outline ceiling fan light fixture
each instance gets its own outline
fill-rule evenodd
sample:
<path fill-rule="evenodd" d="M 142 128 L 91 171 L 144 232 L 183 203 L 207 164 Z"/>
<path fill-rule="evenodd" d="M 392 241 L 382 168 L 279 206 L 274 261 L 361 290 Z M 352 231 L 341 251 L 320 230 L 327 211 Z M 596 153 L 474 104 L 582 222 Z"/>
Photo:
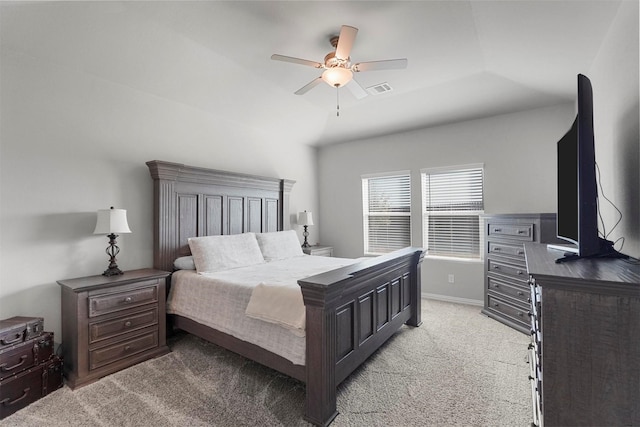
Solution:
<path fill-rule="evenodd" d="M 346 68 L 340 67 L 333 67 L 325 70 L 322 75 L 322 79 L 328 84 L 333 87 L 341 87 L 345 85 L 352 80 L 353 76 L 352 71 Z"/>

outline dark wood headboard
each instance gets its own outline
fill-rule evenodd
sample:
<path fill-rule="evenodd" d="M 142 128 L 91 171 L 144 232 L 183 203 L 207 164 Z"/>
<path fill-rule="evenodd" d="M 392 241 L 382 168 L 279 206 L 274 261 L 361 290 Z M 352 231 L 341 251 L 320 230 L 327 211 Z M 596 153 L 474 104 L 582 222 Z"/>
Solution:
<path fill-rule="evenodd" d="M 154 268 L 169 271 L 173 271 L 173 262 L 177 257 L 190 254 L 187 239 L 191 237 L 214 235 L 236 234 L 246 232 L 270 232 L 291 229 L 289 214 L 289 195 L 295 181 L 283 179 L 263 177 L 195 167 L 174 163 L 154 160 L 146 163 L 154 182 Z"/>

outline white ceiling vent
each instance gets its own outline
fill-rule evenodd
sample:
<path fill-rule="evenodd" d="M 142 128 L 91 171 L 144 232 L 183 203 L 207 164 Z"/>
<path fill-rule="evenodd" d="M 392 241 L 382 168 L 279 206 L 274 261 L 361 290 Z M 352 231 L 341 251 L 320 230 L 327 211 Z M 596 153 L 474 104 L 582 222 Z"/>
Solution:
<path fill-rule="evenodd" d="M 370 93 L 374 95 L 377 95 L 388 92 L 393 90 L 391 86 L 386 82 L 371 86 L 366 89 Z"/>

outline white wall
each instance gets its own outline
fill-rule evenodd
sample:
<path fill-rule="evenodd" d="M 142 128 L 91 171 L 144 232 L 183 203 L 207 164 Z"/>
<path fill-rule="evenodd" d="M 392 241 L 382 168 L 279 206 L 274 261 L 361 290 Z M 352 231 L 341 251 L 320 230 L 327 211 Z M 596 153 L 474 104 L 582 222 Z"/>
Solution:
<path fill-rule="evenodd" d="M 318 219 L 322 227 L 322 244 L 334 245 L 336 255 L 347 257 L 363 256 L 363 237 L 361 175 L 371 173 L 402 170 L 410 170 L 412 175 L 412 245 L 422 246 L 422 232 L 420 210 L 420 169 L 424 168 L 481 163 L 485 165 L 485 213 L 523 213 L 556 212 L 556 142 L 570 127 L 575 113 L 573 103 L 557 106 L 386 136 L 321 148 L 318 155 L 320 208 Z M 423 265 L 423 293 L 474 301 L 483 301 L 483 265 L 479 262 L 457 262 L 438 259 L 426 259 Z M 454 274 L 455 284 L 448 284 L 448 274 Z"/>
<path fill-rule="evenodd" d="M 131 234 L 122 235 L 118 240 L 121 251 L 117 262 L 122 269 L 152 267 L 152 182 L 145 161 L 157 159 L 217 169 L 291 179 L 296 181 L 291 196 L 291 214 L 305 209 L 317 211 L 315 150 L 282 139 L 281 135 L 262 132 L 247 123 L 232 122 L 223 116 L 137 87 L 108 79 L 84 67 L 82 50 L 58 55 L 50 49 L 70 49 L 65 43 L 49 47 L 45 56 L 21 46 L 36 45 L 37 40 L 20 40 L 3 27 L 3 41 L 0 60 L 1 91 L 0 106 L 2 125 L 0 132 L 0 319 L 16 315 L 44 316 L 46 329 L 56 333 L 56 340 L 60 341 L 60 291 L 56 280 L 99 274 L 107 267 L 108 259 L 104 251 L 108 243 L 106 236 L 93 236 L 97 210 L 112 206 L 127 209 Z M 18 27 L 37 29 L 43 12 L 32 7 L 14 12 L 10 18 L 20 20 Z M 127 60 L 119 55 L 119 44 L 104 50 L 105 62 Z M 142 25 L 132 26 L 130 34 L 118 34 L 118 38 L 135 40 Z M 120 63 L 123 69 L 135 70 L 137 63 Z M 310 231 L 313 241 L 320 228 L 314 226 Z M 137 76 L 139 80 L 155 78 L 150 74 Z M 24 36 L 36 38 L 36 30 Z M 135 62 L 135 52 L 128 52 Z"/>
<path fill-rule="evenodd" d="M 596 151 L 596 158 L 600 171 L 601 195 L 599 205 L 608 233 L 620 217 L 614 207 L 602 197 L 602 193 L 616 205 L 622 213 L 622 221 L 608 238 L 613 242 L 624 236 L 623 253 L 640 258 L 640 166 L 639 53 L 639 7 L 637 1 L 627 1 L 622 3 L 617 15 L 588 74 L 593 86 L 594 106 L 594 124 Z M 621 241 L 614 246 L 620 251 Z"/>

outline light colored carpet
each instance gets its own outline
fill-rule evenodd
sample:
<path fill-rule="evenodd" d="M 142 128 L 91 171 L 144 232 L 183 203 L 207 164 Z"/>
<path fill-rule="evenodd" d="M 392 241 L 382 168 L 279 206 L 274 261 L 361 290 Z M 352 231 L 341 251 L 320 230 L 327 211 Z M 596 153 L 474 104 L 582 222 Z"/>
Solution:
<path fill-rule="evenodd" d="M 338 416 L 331 426 L 528 426 L 532 417 L 526 358 L 528 337 L 480 314 L 479 307 L 423 299 L 422 327 L 416 328 L 403 327 L 388 343 L 340 385 L 338 392 Z M 172 353 L 140 364 L 73 391 L 64 387 L 0 422 L 0 427 L 45 425 L 60 426 L 308 426 L 303 419 L 305 389 L 303 384 L 190 335 L 182 335 L 170 341 Z"/>

